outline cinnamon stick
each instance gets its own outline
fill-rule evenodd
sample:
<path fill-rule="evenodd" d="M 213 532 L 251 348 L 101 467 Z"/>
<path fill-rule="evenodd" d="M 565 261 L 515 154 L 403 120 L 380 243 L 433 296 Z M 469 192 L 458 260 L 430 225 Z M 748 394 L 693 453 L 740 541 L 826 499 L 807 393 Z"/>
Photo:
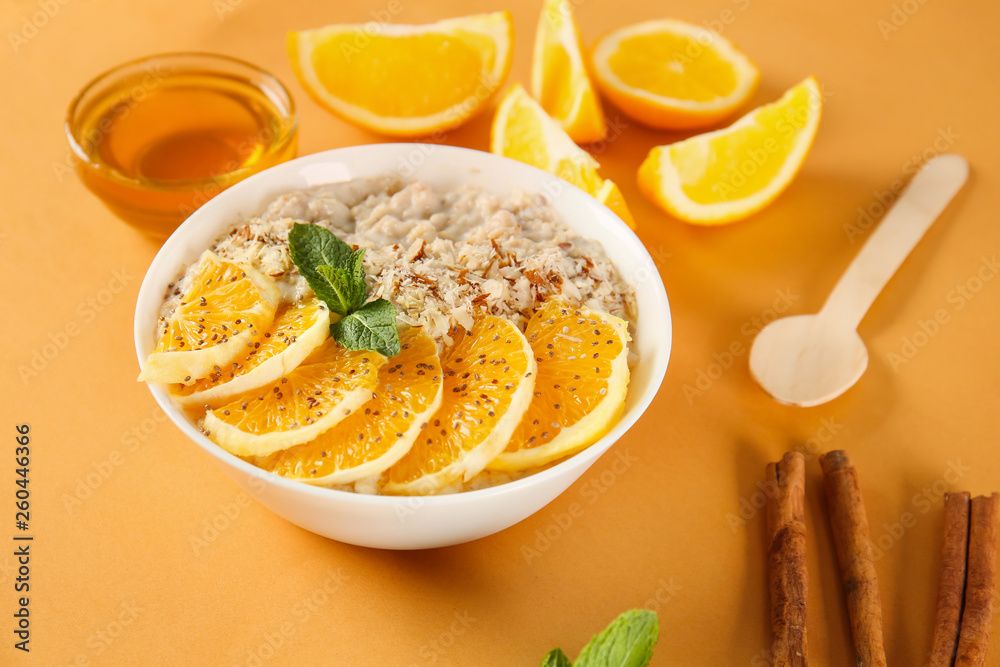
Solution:
<path fill-rule="evenodd" d="M 942 560 L 931 654 L 928 667 L 952 667 L 956 655 L 965 589 L 967 553 L 969 532 L 970 496 L 968 492 L 944 494 L 944 522 Z"/>
<path fill-rule="evenodd" d="M 996 492 L 989 496 L 979 496 L 971 500 L 967 573 L 964 609 L 962 613 L 961 628 L 954 667 L 985 667 L 992 618 L 992 609 L 996 570 L 997 546 L 997 522 L 1000 511 L 1000 497 Z"/>
<path fill-rule="evenodd" d="M 768 485 L 774 484 L 775 491 L 768 495 L 766 511 L 769 541 L 768 568 L 771 603 L 772 657 L 774 667 L 803 667 L 807 666 L 806 613 L 807 581 L 805 513 L 804 500 L 805 464 L 803 454 L 796 452 L 787 452 L 779 463 L 768 463 L 766 471 Z"/>
<path fill-rule="evenodd" d="M 821 457 L 829 512 L 841 575 L 846 597 L 858 667 L 885 667 L 886 663 L 883 641 L 881 607 L 869 531 L 856 471 L 844 451 L 830 451 Z"/>

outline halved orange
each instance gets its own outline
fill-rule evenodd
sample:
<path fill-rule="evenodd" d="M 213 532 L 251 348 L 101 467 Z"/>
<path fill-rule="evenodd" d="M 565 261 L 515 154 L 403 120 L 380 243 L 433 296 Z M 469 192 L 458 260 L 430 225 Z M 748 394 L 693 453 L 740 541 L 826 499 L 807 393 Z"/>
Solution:
<path fill-rule="evenodd" d="M 544 465 L 582 450 L 607 433 L 621 415 L 629 383 L 628 344 L 631 340 L 626 322 L 619 318 L 583 307 L 571 308 L 562 300 L 550 300 L 534 314 L 525 331 L 538 367 L 532 401 L 504 451 L 488 465 L 491 470 L 517 472 Z"/>
<path fill-rule="evenodd" d="M 179 404 L 189 406 L 213 404 L 278 379 L 295 368 L 319 345 L 329 336 L 330 315 L 326 305 L 314 298 L 310 298 L 303 302 L 295 304 L 283 304 L 278 310 L 272 323 L 263 333 L 256 331 L 237 357 L 224 367 L 218 366 L 207 376 L 190 385 L 174 385 L 170 391 Z"/>
<path fill-rule="evenodd" d="M 378 371 L 387 359 L 378 353 L 370 351 L 350 351 L 338 345 L 333 338 L 328 338 L 303 363 L 279 380 L 242 395 L 230 402 L 207 412 L 201 427 L 207 436 L 229 452 L 241 456 L 263 456 L 285 448 L 305 443 L 337 424 L 370 399 L 378 381 Z"/>
<path fill-rule="evenodd" d="M 318 103 L 349 122 L 383 134 L 405 137 L 424 135 L 458 126 L 480 111 L 502 87 L 509 73 L 513 54 L 513 19 L 509 11 L 449 19 L 426 25 L 381 24 L 376 31 L 366 24 L 332 25 L 317 29 L 288 33 L 287 49 L 295 75 L 306 90 Z"/>
<path fill-rule="evenodd" d="M 491 129 L 491 152 L 521 161 L 556 175 L 588 193 L 607 206 L 634 230 L 635 222 L 617 185 L 599 176 L 597 170 L 600 165 L 591 155 L 576 145 L 570 137 L 520 85 L 516 84 L 505 96 L 498 107 Z"/>
<path fill-rule="evenodd" d="M 532 64 L 530 89 L 532 95 L 551 117 L 555 119 L 575 142 L 582 143 L 594 142 L 603 138 L 605 129 L 604 114 L 597 94 L 589 75 L 589 53 L 585 50 L 568 0 L 545 0 L 537 28 Z"/>
<path fill-rule="evenodd" d="M 602 93 L 628 116 L 652 127 L 666 129 L 687 129 L 705 127 L 716 123 L 730 115 L 752 95 L 759 80 L 759 71 L 753 62 L 720 35 L 702 27 L 671 19 L 662 19 L 643 22 L 615 30 L 598 40 L 592 51 L 594 74 Z"/>
<path fill-rule="evenodd" d="M 788 91 L 778 101 L 755 109 L 727 128 L 693 137 L 677 143 L 653 148 L 639 169 L 638 182 L 643 193 L 663 210 L 680 219 L 694 224 L 709 225 L 721 224 L 743 219 L 772 202 L 791 182 L 800 169 L 813 143 L 822 114 L 822 93 L 816 78 L 810 77 Z"/>
<path fill-rule="evenodd" d="M 343 485 L 381 473 L 408 452 L 416 437 L 439 406 L 442 398 L 442 370 L 435 342 L 422 329 L 414 327 L 400 333 L 401 352 L 380 368 L 374 397 L 338 424 L 307 443 L 289 448 L 257 461 L 258 467 L 289 478 L 317 485 Z"/>
<path fill-rule="evenodd" d="M 248 344 L 269 326 L 275 314 L 280 298 L 280 290 L 274 280 L 249 266 L 222 259 L 209 250 L 204 252 L 193 271 L 189 283 L 153 352 L 147 358 L 137 380 L 162 383 L 191 383 L 210 374 L 216 366 L 226 365 L 247 348 Z"/>
<path fill-rule="evenodd" d="M 423 495 L 434 493 L 456 480 L 469 481 L 503 450 L 531 400 L 536 364 L 528 342 L 518 328 L 508 320 L 493 316 L 482 316 L 476 320 L 471 330 L 462 333 L 443 361 L 444 385 L 441 406 L 418 435 L 410 451 L 386 472 L 383 478 L 383 491 L 390 494 Z"/>

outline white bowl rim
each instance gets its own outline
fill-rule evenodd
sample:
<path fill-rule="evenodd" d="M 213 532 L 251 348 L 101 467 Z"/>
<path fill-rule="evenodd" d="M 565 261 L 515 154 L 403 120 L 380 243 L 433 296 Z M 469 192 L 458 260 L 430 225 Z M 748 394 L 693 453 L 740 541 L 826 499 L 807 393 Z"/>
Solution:
<path fill-rule="evenodd" d="M 222 464 L 228 465 L 247 475 L 296 493 L 361 505 L 392 506 L 404 504 L 426 506 L 444 506 L 475 501 L 516 493 L 523 487 L 544 483 L 568 468 L 583 465 L 584 471 L 606 452 L 647 410 L 663 383 L 672 348 L 672 318 L 667 295 L 659 272 L 654 270 L 649 274 L 668 325 L 665 339 L 660 346 L 647 391 L 604 436 L 586 448 L 550 467 L 518 479 L 483 488 L 452 493 L 417 496 L 399 496 L 362 493 L 318 486 L 289 479 L 261 469 L 228 452 L 210 440 L 186 418 L 175 419 L 173 415 L 181 411 L 170 398 L 164 385 L 146 383 L 158 405 L 172 422 L 191 440 Z M 161 295 L 165 285 L 152 284 L 151 272 L 154 265 L 182 244 L 185 231 L 196 228 L 206 218 L 211 219 L 213 209 L 229 199 L 235 199 L 278 172 L 293 171 L 298 167 L 329 161 L 340 161 L 343 156 L 376 148 L 383 150 L 429 147 L 446 152 L 474 153 L 514 164 L 513 168 L 535 172 L 540 191 L 545 182 L 554 180 L 562 187 L 588 199 L 596 211 L 603 216 L 619 238 L 655 265 L 644 245 L 632 229 L 613 212 L 584 191 L 543 170 L 509 158 L 471 148 L 438 144 L 391 142 L 335 148 L 307 155 L 273 166 L 231 186 L 208 201 L 181 224 L 161 247 L 147 269 L 137 297 L 134 325 L 134 342 L 140 368 L 145 360 L 141 351 L 148 333 L 139 322 L 139 306 L 152 290 Z"/>

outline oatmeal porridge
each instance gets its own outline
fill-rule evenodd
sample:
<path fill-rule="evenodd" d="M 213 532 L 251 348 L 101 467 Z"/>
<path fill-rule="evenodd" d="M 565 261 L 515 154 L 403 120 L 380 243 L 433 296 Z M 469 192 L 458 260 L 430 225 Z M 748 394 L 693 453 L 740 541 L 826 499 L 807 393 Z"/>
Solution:
<path fill-rule="evenodd" d="M 630 332 L 637 317 L 634 292 L 598 242 L 574 234 L 543 195 L 514 191 L 503 197 L 470 186 L 450 190 L 387 175 L 281 194 L 258 215 L 238 222 L 168 287 L 159 321 L 159 342 L 139 379 L 169 384 L 172 393 L 216 444 L 270 472 L 309 483 L 363 492 L 417 494 L 469 490 L 517 478 L 562 460 L 597 440 L 618 418 L 627 392 Z"/>

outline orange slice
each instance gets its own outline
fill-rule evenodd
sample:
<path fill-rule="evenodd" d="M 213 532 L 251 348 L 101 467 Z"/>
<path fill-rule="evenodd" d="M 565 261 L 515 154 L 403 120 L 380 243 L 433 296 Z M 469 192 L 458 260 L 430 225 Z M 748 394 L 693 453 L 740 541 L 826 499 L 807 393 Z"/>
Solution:
<path fill-rule="evenodd" d="M 515 472 L 541 466 L 584 449 L 607 433 L 621 415 L 629 383 L 628 344 L 631 340 L 626 321 L 608 314 L 584 308 L 572 309 L 559 300 L 551 300 L 536 312 L 528 324 L 525 333 L 533 351 L 538 368 L 532 401 L 504 451 L 488 465 L 491 470 Z"/>
<path fill-rule="evenodd" d="M 569 0 L 545 0 L 537 28 L 532 65 L 530 90 L 533 97 L 538 100 L 545 111 L 557 121 L 575 142 L 586 143 L 597 141 L 603 138 L 605 127 L 604 116 L 599 99 L 589 77 L 589 54 L 584 50 Z"/>
<path fill-rule="evenodd" d="M 509 320 L 486 315 L 475 322 L 472 329 L 462 335 L 443 361 L 443 397 L 440 407 L 417 437 L 410 451 L 383 476 L 383 491 L 390 494 L 421 495 L 430 494 L 459 479 L 467 481 L 480 472 L 505 446 L 531 400 L 536 366 L 529 344 L 522 333 Z"/>
<path fill-rule="evenodd" d="M 634 220 L 617 185 L 599 176 L 597 171 L 599 163 L 585 151 L 577 146 L 556 121 L 547 115 L 544 109 L 517 83 L 505 96 L 498 107 L 491 129 L 491 152 L 512 158 L 539 168 L 556 175 L 590 194 L 607 206 L 632 228 L 636 228 Z"/>
<path fill-rule="evenodd" d="M 285 477 L 317 485 L 343 485 L 381 473 L 400 459 L 409 450 L 418 434 L 442 401 L 442 372 L 436 344 L 421 328 L 412 328 L 400 334 L 402 351 L 379 369 L 378 382 L 373 398 L 334 427 L 326 431 L 310 442 L 281 451 L 257 462 L 259 467 Z"/>
<path fill-rule="evenodd" d="M 171 316 L 155 349 L 147 358 L 137 380 L 151 382 L 189 384 L 210 374 L 215 367 L 225 365 L 245 350 L 255 337 L 269 326 L 275 314 L 280 297 L 280 291 L 274 280 L 249 266 L 222 259 L 207 250 L 200 258 L 180 303 Z"/>
<path fill-rule="evenodd" d="M 226 404 L 207 412 L 202 427 L 206 434 L 221 447 L 238 456 L 263 456 L 285 448 L 305 443 L 338 423 L 370 399 L 377 384 L 379 368 L 387 361 L 381 354 L 369 351 L 349 351 L 340 346 L 330 337 L 300 365 L 278 381 L 245 394 Z"/>
<path fill-rule="evenodd" d="M 643 22 L 613 31 L 597 41 L 592 52 L 595 77 L 603 94 L 627 115 L 649 126 L 666 129 L 685 129 L 705 127 L 716 123 L 730 115 L 752 95 L 759 80 L 759 69 L 724 37 L 702 27 L 670 19 Z"/>
<path fill-rule="evenodd" d="M 306 90 L 318 103 L 349 122 L 380 133 L 404 137 L 424 135 L 458 126 L 480 111 L 500 89 L 509 74 L 513 52 L 513 19 L 509 11 L 449 19 L 426 25 L 385 24 L 375 33 L 366 25 L 332 25 L 317 29 L 289 33 L 287 47 L 295 75 Z"/>
<path fill-rule="evenodd" d="M 319 345 L 329 336 L 330 315 L 326 306 L 313 297 L 299 304 L 283 304 L 278 310 L 272 323 L 262 335 L 256 331 L 238 356 L 224 368 L 218 365 L 208 376 L 190 385 L 174 385 L 171 393 L 180 405 L 189 406 L 213 404 L 278 379 L 295 368 Z"/>
<path fill-rule="evenodd" d="M 705 225 L 721 224 L 743 219 L 772 202 L 791 182 L 801 168 L 816 135 L 822 112 L 822 94 L 816 78 L 810 77 L 791 89 L 777 102 L 759 107 L 724 129 L 692 137 L 684 141 L 653 148 L 639 169 L 638 182 L 643 193 L 667 213 L 691 223 Z"/>

